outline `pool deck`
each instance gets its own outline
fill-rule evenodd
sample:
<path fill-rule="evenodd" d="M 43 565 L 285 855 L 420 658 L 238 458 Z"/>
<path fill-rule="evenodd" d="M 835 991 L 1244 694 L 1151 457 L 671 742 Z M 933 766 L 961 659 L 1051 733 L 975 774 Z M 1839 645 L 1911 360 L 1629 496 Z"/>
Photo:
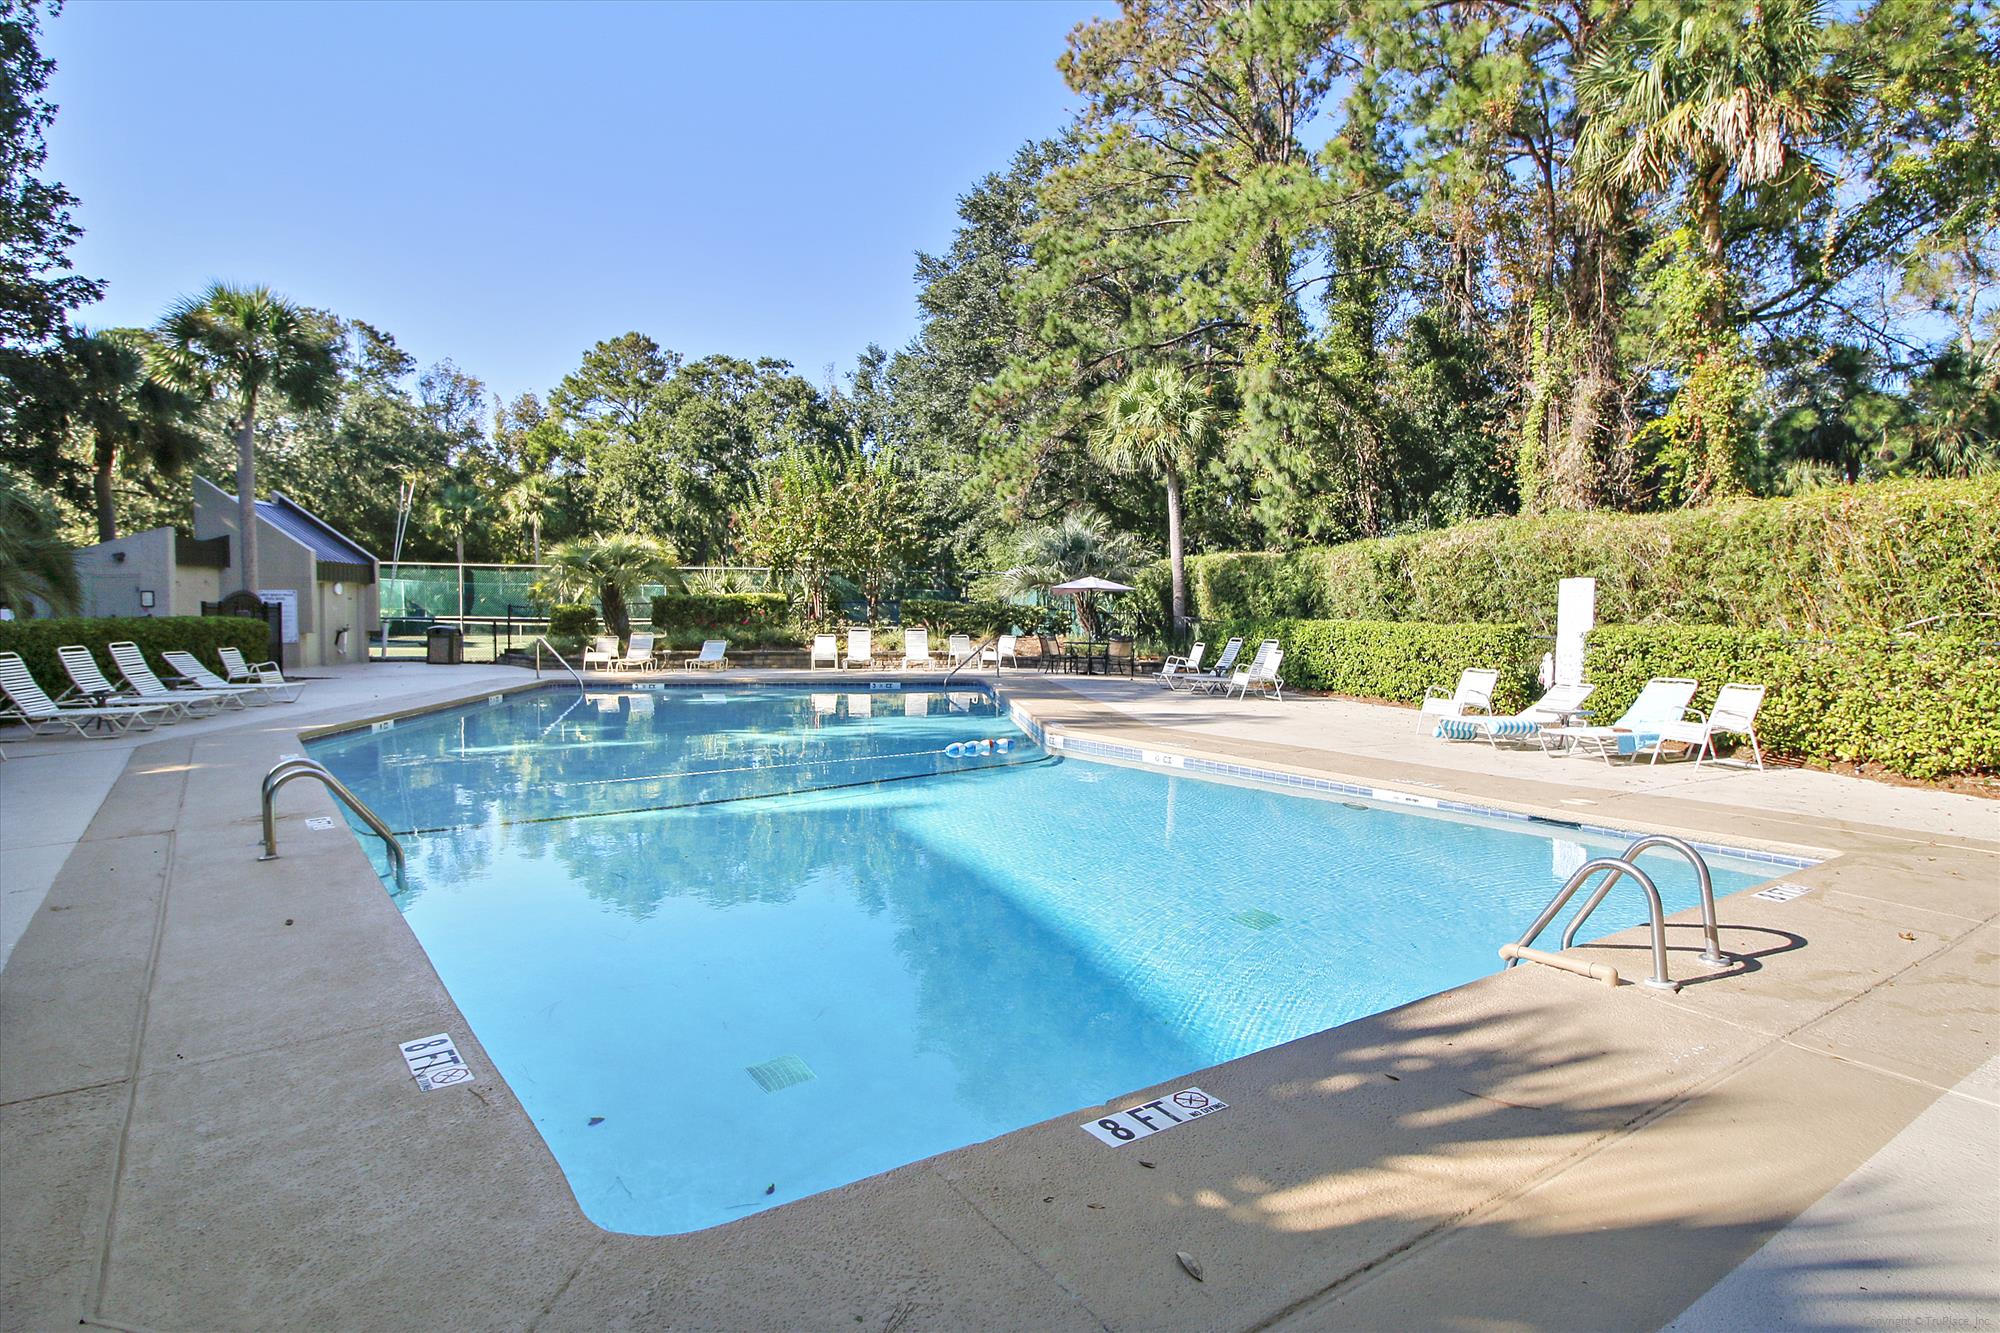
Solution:
<path fill-rule="evenodd" d="M 0 901 L 20 936 L 0 973 L 0 1324 L 11 1329 L 459 1328 L 1628 1329 L 1975 1323 L 2000 1319 L 2000 803 L 1819 773 L 1620 766 L 1428 741 L 1408 711 L 1346 703 L 1188 700 L 1140 683 L 1006 674 L 1008 696 L 1055 731 L 1624 827 L 1690 832 L 1743 846 L 1810 848 L 1832 859 L 1783 877 L 1812 891 L 1782 903 L 1738 893 L 1721 901 L 1723 946 L 1744 961 L 1711 973 L 1682 917 L 1673 933 L 1674 995 L 1527 966 L 1154 1088 L 1102 1090 L 1114 1110 L 1197 1082 L 1230 1109 L 1116 1149 L 1079 1130 L 1095 1107 L 690 1236 L 647 1238 L 602 1232 L 583 1219 L 552 1157 L 447 994 L 345 825 L 307 830 L 332 801 L 307 783 L 283 792 L 279 861 L 256 862 L 258 778 L 309 729 L 482 696 L 528 679 L 511 669 L 383 665 L 334 672 L 300 701 L 114 742 L 0 740 Z M 396 1042 L 448 1030 L 479 1077 L 426 1094 L 404 1074 Z M 1575 952 L 1642 973 L 1636 933 Z"/>

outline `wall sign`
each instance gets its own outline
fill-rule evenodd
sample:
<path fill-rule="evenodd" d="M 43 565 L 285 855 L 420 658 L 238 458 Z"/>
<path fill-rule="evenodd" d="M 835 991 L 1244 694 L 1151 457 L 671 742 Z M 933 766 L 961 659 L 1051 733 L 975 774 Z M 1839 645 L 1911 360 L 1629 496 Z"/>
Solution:
<path fill-rule="evenodd" d="M 279 604 L 281 610 L 281 641 L 288 644 L 298 642 L 298 591 L 294 589 L 278 589 L 274 590 L 258 590 L 257 595 L 263 602 Z"/>
<path fill-rule="evenodd" d="M 1149 1136 L 1181 1123 L 1227 1109 L 1226 1104 L 1211 1097 L 1198 1088 L 1190 1087 L 1160 1098 L 1085 1123 L 1080 1127 L 1107 1145 L 1116 1146 Z"/>
<path fill-rule="evenodd" d="M 429 1091 L 472 1080 L 472 1074 L 458 1053 L 450 1035 L 441 1033 L 430 1037 L 402 1043 L 399 1047 L 411 1075 L 422 1090 Z"/>

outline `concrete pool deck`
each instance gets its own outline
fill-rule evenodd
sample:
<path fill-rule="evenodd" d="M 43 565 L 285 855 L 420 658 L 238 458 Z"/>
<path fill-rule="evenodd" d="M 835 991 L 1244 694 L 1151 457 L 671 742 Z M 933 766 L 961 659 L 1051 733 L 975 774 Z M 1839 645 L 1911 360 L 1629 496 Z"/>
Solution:
<path fill-rule="evenodd" d="M 1198 1082 L 1230 1110 L 1116 1150 L 1079 1131 L 1095 1107 L 701 1233 L 652 1239 L 601 1232 L 583 1219 L 541 1139 L 444 990 L 347 828 L 306 829 L 333 804 L 316 786 L 285 790 L 278 862 L 256 862 L 258 778 L 310 729 L 527 684 L 518 670 L 370 666 L 286 705 L 119 742 L 9 741 L 0 774 L 1 894 L 13 898 L 17 846 L 53 868 L 0 980 L 0 1325 L 11 1329 L 412 1328 L 1658 1328 L 1680 1316 L 1699 1327 L 1709 1300 L 1820 1299 L 1851 1276 L 1845 1250 L 1781 1243 L 1800 1214 L 1857 1209 L 1889 1237 L 1921 1235 L 1922 1200 L 1882 1188 L 1858 1204 L 1844 1194 L 1911 1132 L 1969 1139 L 1963 1168 L 1940 1171 L 1975 1232 L 2000 1212 L 1989 1164 L 2000 1112 L 2000 806 L 1821 774 L 1648 772 L 1426 741 L 1408 711 L 1338 703 L 1182 703 L 1145 684 L 1007 674 L 1008 695 L 1055 730 L 1636 827 L 1837 854 L 1783 878 L 1812 891 L 1783 904 L 1738 893 L 1721 903 L 1723 946 L 1745 961 L 1716 975 L 1694 963 L 1695 931 L 1674 930 L 1674 973 L 1693 982 L 1672 996 L 1525 967 L 1150 1089 L 1104 1089 L 1113 1108 Z M 425 1094 L 403 1072 L 397 1041 L 451 1031 L 479 1078 Z M 1869 1276 L 1880 1291 L 1908 1293 L 1920 1254 L 1885 1243 Z M 1916 1311 L 1909 1297 L 1849 1296 L 1842 1315 L 1860 1327 Z M 1949 1313 L 1995 1299 L 1991 1265 L 1943 1296 Z M 1630 931 L 1576 952 L 1639 972 Z M 68 805 L 88 819 L 72 844 L 51 820 Z"/>

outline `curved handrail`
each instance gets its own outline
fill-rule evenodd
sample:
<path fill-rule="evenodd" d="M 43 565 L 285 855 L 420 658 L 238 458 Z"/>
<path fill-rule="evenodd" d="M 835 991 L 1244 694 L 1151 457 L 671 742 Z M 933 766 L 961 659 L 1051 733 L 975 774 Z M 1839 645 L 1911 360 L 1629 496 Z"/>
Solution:
<path fill-rule="evenodd" d="M 1699 884 L 1706 949 L 1699 957 L 1704 962 L 1719 966 L 1731 964 L 1735 959 L 1721 951 L 1711 875 L 1706 861 L 1690 843 L 1673 835 L 1653 834 L 1636 839 L 1616 859 L 1635 863 L 1638 855 L 1648 848 L 1661 847 L 1678 852 L 1694 866 Z M 1583 923 L 1605 898 L 1622 875 L 1614 874 L 1604 880 L 1585 902 L 1563 933 L 1561 948 L 1570 948 Z"/>
<path fill-rule="evenodd" d="M 407 889 L 405 854 L 399 840 L 383 821 L 344 784 L 322 765 L 310 759 L 299 758 L 281 761 L 268 772 L 262 782 L 261 809 L 264 852 L 258 859 L 263 862 L 278 858 L 274 805 L 277 792 L 290 781 L 305 777 L 317 779 L 350 808 L 386 844 L 398 889 Z"/>
<path fill-rule="evenodd" d="M 541 649 L 545 647 L 574 679 L 581 693 L 586 689 L 584 678 L 543 636 L 537 635 L 534 641 L 536 646 L 535 663 L 535 672 L 538 680 L 541 669 Z"/>
<path fill-rule="evenodd" d="M 1650 913 L 1653 976 L 1640 983 L 1658 989 L 1677 990 L 1680 985 L 1670 979 L 1667 964 L 1663 905 L 1657 887 L 1649 875 L 1632 862 L 1618 857 L 1604 857 L 1589 861 L 1571 875 L 1533 924 L 1516 943 L 1515 950 L 1528 949 L 1581 885 L 1600 872 L 1613 872 L 1613 880 L 1622 875 L 1628 875 L 1636 881 L 1647 897 Z M 1508 956 L 1506 966 L 1513 967 L 1519 956 Z"/>

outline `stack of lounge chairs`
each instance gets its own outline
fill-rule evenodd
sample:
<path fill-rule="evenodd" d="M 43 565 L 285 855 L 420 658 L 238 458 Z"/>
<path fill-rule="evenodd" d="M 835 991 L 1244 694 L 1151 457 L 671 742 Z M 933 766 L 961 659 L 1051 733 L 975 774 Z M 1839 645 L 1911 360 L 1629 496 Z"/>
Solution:
<path fill-rule="evenodd" d="M 161 679 L 135 643 L 123 641 L 107 645 L 120 677 L 115 685 L 85 645 L 61 645 L 56 655 L 71 683 L 60 696 L 49 696 L 17 652 L 0 652 L 0 690 L 7 702 L 0 719 L 20 722 L 34 734 L 59 734 L 66 731 L 84 737 L 112 737 L 222 710 L 296 701 L 304 683 L 285 679 L 275 663 L 248 664 L 238 650 L 224 649 L 219 653 L 228 676 L 219 676 L 191 653 L 174 650 L 163 653 L 172 684 Z"/>

